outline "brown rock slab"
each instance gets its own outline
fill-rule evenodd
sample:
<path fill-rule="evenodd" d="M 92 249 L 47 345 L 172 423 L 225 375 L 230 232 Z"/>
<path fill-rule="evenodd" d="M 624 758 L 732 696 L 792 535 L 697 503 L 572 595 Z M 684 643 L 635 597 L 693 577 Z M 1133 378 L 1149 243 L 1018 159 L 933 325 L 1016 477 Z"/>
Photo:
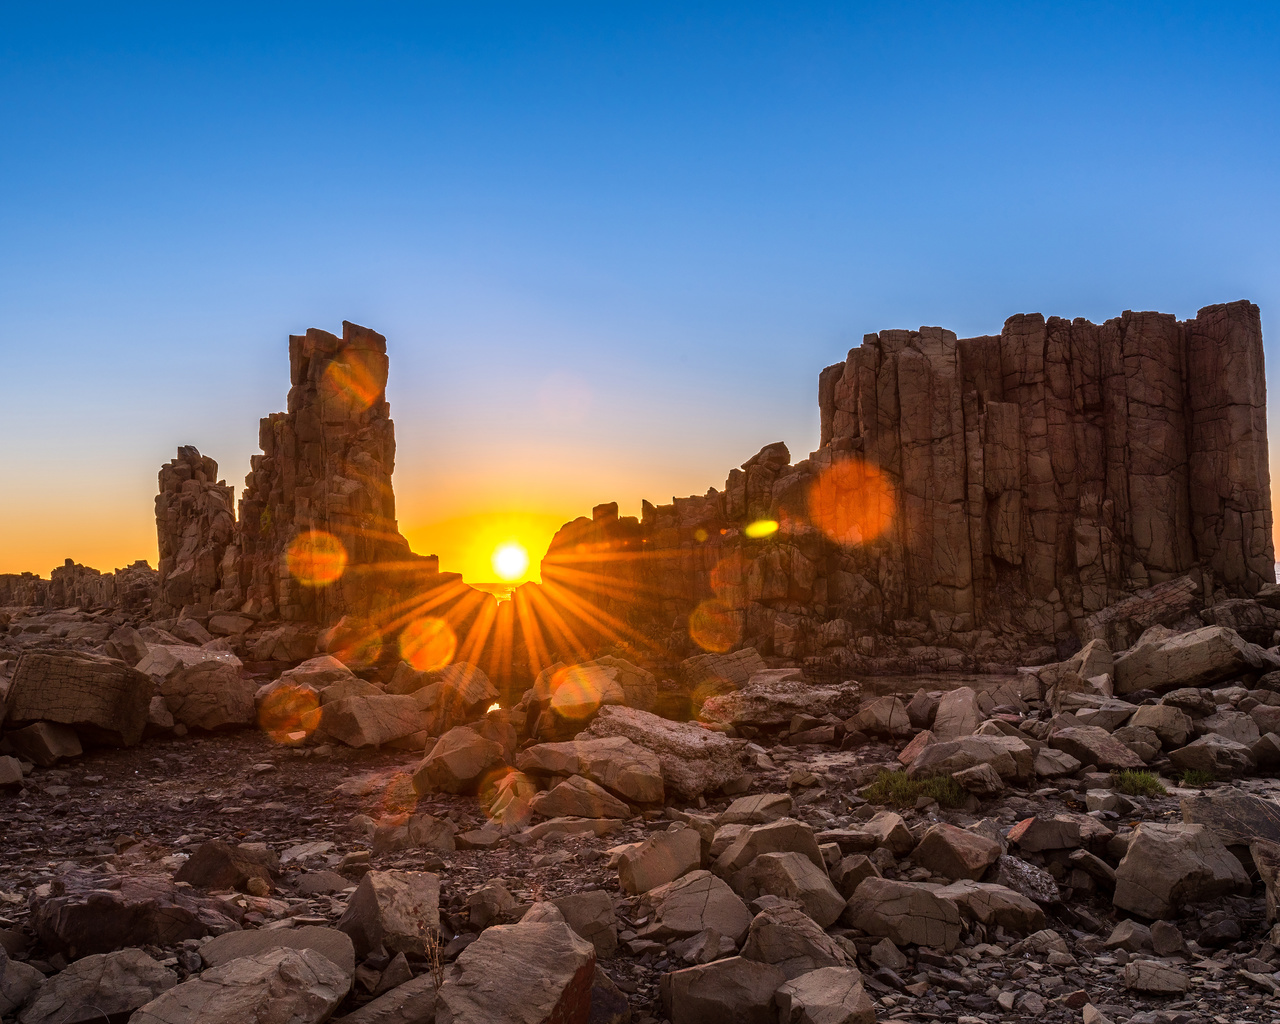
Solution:
<path fill-rule="evenodd" d="M 207 967 L 219 967 L 240 957 L 257 955 L 275 948 L 310 949 L 326 957 L 344 972 L 349 979 L 353 979 L 356 965 L 354 945 L 349 935 L 335 928 L 311 925 L 292 928 L 243 930 L 224 933 L 211 939 L 200 947 L 199 954 Z"/>
<path fill-rule="evenodd" d="M 881 878 L 868 878 L 862 882 L 849 900 L 842 921 L 870 935 L 889 938 L 897 945 L 925 945 L 951 950 L 959 942 L 961 915 L 954 903 L 938 896 L 934 890 L 924 885 Z"/>
<path fill-rule="evenodd" d="M 152 679 L 137 670 L 106 657 L 80 652 L 56 653 L 29 651 L 19 657 L 14 667 L 7 699 L 7 722 L 17 727 L 40 721 L 60 724 L 75 729 L 84 739 L 115 746 L 134 746 L 141 740 L 146 725 L 148 708 L 153 691 Z"/>
<path fill-rule="evenodd" d="M 602 787 L 588 779 L 575 775 L 559 783 L 550 790 L 539 793 L 531 802 L 530 809 L 534 815 L 549 818 L 568 816 L 595 818 L 625 818 L 631 815 L 630 807 L 618 799 Z"/>
<path fill-rule="evenodd" d="M 658 886 L 666 884 L 699 867 L 701 862 L 701 839 L 696 829 L 681 827 L 673 831 L 660 832 L 626 850 L 618 860 L 619 882 L 624 891 L 633 894 L 645 893 Z"/>
<path fill-rule="evenodd" d="M 22 1024 L 84 1024 L 105 1019 L 122 1019 L 178 983 L 178 976 L 139 949 L 126 949 L 120 951 L 83 957 L 48 979 L 18 1017 Z"/>
<path fill-rule="evenodd" d="M 772 965 L 757 962 L 738 956 L 665 974 L 660 981 L 660 995 L 664 1012 L 672 1024 L 722 1024 L 727 1020 L 738 1024 L 776 1024 L 778 1018 L 774 993 L 786 980 L 784 973 Z"/>
<path fill-rule="evenodd" d="M 753 918 L 741 955 L 747 960 L 774 965 L 790 980 L 819 968 L 835 966 L 849 966 L 851 962 L 848 955 L 809 914 L 788 906 L 779 906 L 764 910 Z"/>
<path fill-rule="evenodd" d="M 863 987 L 860 971 L 852 967 L 832 966 L 817 969 L 787 982 L 778 989 L 775 997 L 779 1008 L 779 1021 L 783 1024 L 875 1024 L 876 1016 L 874 1003 Z"/>
<path fill-rule="evenodd" d="M 1240 863 L 1209 828 L 1203 825 L 1158 824 L 1143 822 L 1136 827 L 1125 854 L 1116 870 L 1115 906 L 1149 919 L 1169 919 L 1185 904 L 1206 901 L 1236 892 L 1247 892 L 1251 887 Z"/>
<path fill-rule="evenodd" d="M 433 934 L 439 932 L 439 875 L 428 872 L 390 870 L 367 872 L 362 878 L 337 927 L 351 937 L 358 959 L 381 946 L 394 953 L 401 952 L 421 958 L 425 956 Z"/>
<path fill-rule="evenodd" d="M 953 880 L 964 879 L 980 880 L 990 866 L 996 862 L 1003 852 L 1000 844 L 984 836 L 944 823 L 937 823 L 926 831 L 912 854 L 912 860 L 916 865 L 924 867 L 934 874 Z"/>
<path fill-rule="evenodd" d="M 751 924 L 752 915 L 745 903 L 726 882 L 705 870 L 695 870 L 674 881 L 650 890 L 645 895 L 642 904 L 652 916 L 652 922 L 645 930 L 646 936 L 664 940 L 674 937 L 685 937 L 711 930 L 732 940 L 736 946 L 742 942 Z"/>
<path fill-rule="evenodd" d="M 660 803 L 664 795 L 664 778 L 658 755 L 622 736 L 585 737 L 569 741 L 537 744 L 522 751 L 517 758 L 516 766 L 520 771 L 542 776 L 550 775 L 565 776 L 580 775 L 593 781 L 628 801 L 640 804 Z"/>
<path fill-rule="evenodd" d="M 836 890 L 824 869 L 817 867 L 803 854 L 795 852 L 763 853 L 731 877 L 731 883 L 735 891 L 746 900 L 752 900 L 765 893 L 798 902 L 806 913 L 822 928 L 832 925 L 844 910 L 845 900 Z"/>

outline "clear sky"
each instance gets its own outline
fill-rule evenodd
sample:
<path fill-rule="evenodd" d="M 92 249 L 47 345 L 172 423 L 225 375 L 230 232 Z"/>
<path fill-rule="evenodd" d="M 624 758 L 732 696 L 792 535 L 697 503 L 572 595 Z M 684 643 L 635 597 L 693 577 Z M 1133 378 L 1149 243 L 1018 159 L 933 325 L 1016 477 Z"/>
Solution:
<path fill-rule="evenodd" d="M 1280 4 L 826 3 L 85 4 L 0 3 L 0 571 L 48 571 L 66 556 L 105 569 L 157 555 L 152 508 L 158 467 L 186 443 L 217 459 L 227 480 L 241 486 L 262 415 L 285 408 L 288 334 L 353 320 L 387 335 L 399 451 L 395 479 L 402 530 L 418 550 L 483 579 L 488 551 L 507 534 L 544 546 L 556 524 L 609 499 L 636 514 L 640 500 L 703 492 L 770 440 L 785 439 L 797 459 L 817 446 L 816 375 L 869 331 L 936 323 L 966 335 L 997 332 L 1008 314 L 1031 311 L 1101 320 L 1133 307 L 1191 316 L 1204 304 L 1248 297 L 1261 305 L 1273 388 L 1280 356 Z"/>

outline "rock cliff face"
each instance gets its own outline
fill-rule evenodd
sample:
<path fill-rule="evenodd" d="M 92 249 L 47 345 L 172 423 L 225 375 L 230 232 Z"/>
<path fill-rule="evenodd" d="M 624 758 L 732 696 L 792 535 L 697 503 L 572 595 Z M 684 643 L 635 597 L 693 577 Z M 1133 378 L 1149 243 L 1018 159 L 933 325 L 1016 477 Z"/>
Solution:
<path fill-rule="evenodd" d="M 1205 308 L 1190 322 L 1159 313 L 1126 313 L 1101 325 L 1033 315 L 1011 316 L 1000 335 L 962 339 L 941 328 L 876 333 L 820 375 L 821 448 L 793 467 L 785 444 L 772 444 L 729 475 L 724 490 L 644 508 L 641 521 L 620 519 L 606 506 L 562 529 L 543 564 L 543 575 L 653 636 L 700 609 L 716 636 L 788 656 L 814 655 L 850 644 L 865 657 L 877 654 L 877 633 L 970 653 L 978 665 L 996 635 L 1020 638 L 1023 649 L 1086 634 L 1089 617 L 1136 592 L 1187 575 L 1204 599 L 1252 593 L 1274 578 L 1261 327 L 1257 306 L 1237 302 Z"/>

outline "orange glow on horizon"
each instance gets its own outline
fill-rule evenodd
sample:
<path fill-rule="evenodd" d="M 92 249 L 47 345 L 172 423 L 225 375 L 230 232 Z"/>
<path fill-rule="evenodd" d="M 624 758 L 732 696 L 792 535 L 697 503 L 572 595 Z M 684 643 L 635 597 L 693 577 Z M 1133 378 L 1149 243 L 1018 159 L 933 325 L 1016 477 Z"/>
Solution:
<path fill-rule="evenodd" d="M 555 533 L 578 513 L 570 511 L 554 513 L 499 511 L 460 516 L 419 526 L 404 523 L 402 529 L 413 550 L 425 554 L 437 554 L 442 572 L 459 572 L 468 584 L 501 584 L 504 590 L 528 582 L 541 582 L 541 561 Z M 524 552 L 524 563 L 514 575 L 507 575 L 495 564 L 497 553 L 514 547 Z M 508 571 L 516 568 L 516 561 L 512 552 L 504 555 L 503 564 Z"/>

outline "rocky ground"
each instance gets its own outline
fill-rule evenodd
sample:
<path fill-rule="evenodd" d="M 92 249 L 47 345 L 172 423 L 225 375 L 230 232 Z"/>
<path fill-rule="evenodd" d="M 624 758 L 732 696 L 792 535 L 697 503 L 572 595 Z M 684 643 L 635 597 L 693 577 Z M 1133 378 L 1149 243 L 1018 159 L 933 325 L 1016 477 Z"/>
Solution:
<path fill-rule="evenodd" d="M 1280 934 L 1272 933 L 1280 824 L 1270 740 L 1280 697 L 1274 665 L 1226 627 L 1154 635 L 1119 658 L 1092 645 L 1067 662 L 1008 677 L 896 679 L 821 687 L 740 654 L 717 663 L 724 677 L 743 677 L 703 704 L 703 724 L 673 723 L 638 708 L 663 687 L 620 659 L 545 681 L 516 708 L 484 714 L 485 695 L 446 715 L 452 677 L 433 676 L 416 689 L 406 673 L 350 672 L 311 660 L 283 675 L 324 702 L 302 746 L 283 745 L 254 727 L 199 728 L 230 705 L 198 703 L 189 665 L 156 669 L 156 694 L 179 696 L 149 710 L 145 740 L 131 747 L 93 745 L 96 726 L 76 725 L 85 752 L 56 758 L 61 733 L 15 722 L 24 676 L 15 656 L 124 648 L 130 634 L 66 613 L 15 616 L 2 661 L 10 714 L 0 760 L 0 1014 L 25 1024 L 242 1018 L 249 1004 L 287 1010 L 280 1019 L 378 1021 L 923 1021 L 1280 1022 Z M 376 746 L 356 746 L 430 686 L 442 687 L 411 732 Z M 280 666 L 259 679 L 237 662 L 260 716 Z M 213 639 L 184 646 L 215 653 L 236 647 Z"/>

